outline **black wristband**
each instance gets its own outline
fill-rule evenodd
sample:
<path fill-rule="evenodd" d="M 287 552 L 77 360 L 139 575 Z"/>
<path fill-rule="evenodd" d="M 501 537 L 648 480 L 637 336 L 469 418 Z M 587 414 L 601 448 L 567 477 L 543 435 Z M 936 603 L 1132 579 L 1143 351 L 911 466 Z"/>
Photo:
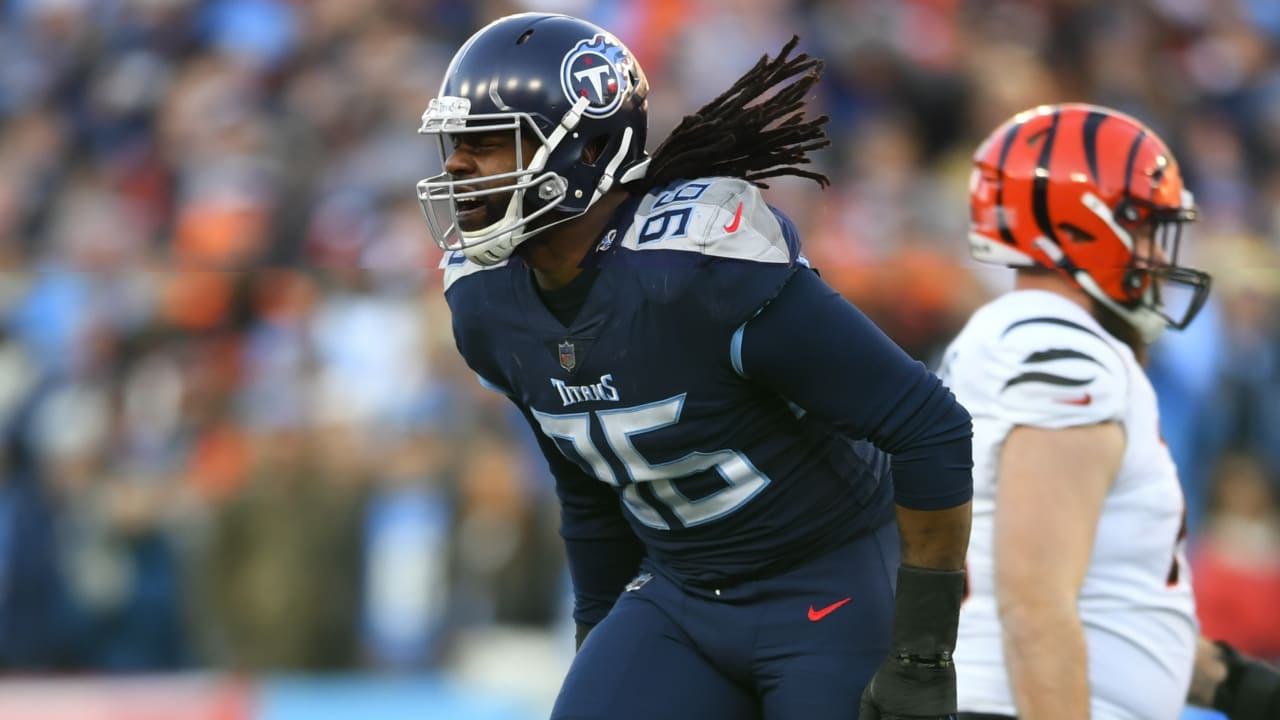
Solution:
<path fill-rule="evenodd" d="M 942 718 L 955 713 L 957 705 L 956 671 L 952 659 L 957 634 L 958 616 L 964 588 L 964 572 L 899 566 L 890 653 L 863 692 L 861 703 L 861 718 Z"/>
<path fill-rule="evenodd" d="M 959 610 L 963 597 L 965 574 L 963 570 L 940 570 L 903 565 L 898 568 L 898 575 L 891 649 L 893 657 L 915 663 L 935 663 L 950 665 L 956 642 Z"/>
<path fill-rule="evenodd" d="M 1227 715 L 1230 720 L 1271 720 L 1280 716 L 1280 672 L 1261 662 L 1240 654 L 1229 643 L 1217 641 L 1228 674 L 1214 693 L 1213 707 Z"/>

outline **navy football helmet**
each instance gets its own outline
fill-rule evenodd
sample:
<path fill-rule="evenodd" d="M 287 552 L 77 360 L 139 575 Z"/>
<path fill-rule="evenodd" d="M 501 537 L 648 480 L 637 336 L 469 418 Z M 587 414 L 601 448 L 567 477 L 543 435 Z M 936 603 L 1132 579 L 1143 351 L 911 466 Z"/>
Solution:
<path fill-rule="evenodd" d="M 646 152 L 648 83 L 644 73 L 628 49 L 612 35 L 594 24 L 558 14 L 526 13 L 504 17 L 482 28 L 463 45 L 449 64 L 439 95 L 430 101 L 418 132 L 437 137 L 443 161 L 449 157 L 460 133 L 514 132 L 516 152 L 515 171 L 495 175 L 453 178 L 448 172 L 419 181 L 416 190 L 437 244 L 447 251 L 460 251 L 473 261 L 487 266 L 505 260 L 520 242 L 551 225 L 583 214 L 614 185 L 643 177 L 649 159 Z M 481 229 L 464 231 L 457 223 L 458 206 L 510 192 L 505 216 Z M 523 141 L 531 136 L 536 142 L 532 157 L 524 157 Z"/>

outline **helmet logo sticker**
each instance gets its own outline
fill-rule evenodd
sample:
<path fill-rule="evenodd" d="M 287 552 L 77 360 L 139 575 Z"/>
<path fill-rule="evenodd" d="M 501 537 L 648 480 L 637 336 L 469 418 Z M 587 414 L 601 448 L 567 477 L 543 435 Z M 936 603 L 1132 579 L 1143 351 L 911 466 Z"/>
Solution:
<path fill-rule="evenodd" d="M 584 112 L 588 116 L 600 118 L 612 115 L 621 105 L 629 90 L 631 58 L 627 50 L 611 37 L 604 34 L 598 34 L 592 39 L 579 41 L 571 51 L 565 55 L 561 67 L 562 88 L 571 103 L 582 97 L 587 98 L 589 103 Z"/>

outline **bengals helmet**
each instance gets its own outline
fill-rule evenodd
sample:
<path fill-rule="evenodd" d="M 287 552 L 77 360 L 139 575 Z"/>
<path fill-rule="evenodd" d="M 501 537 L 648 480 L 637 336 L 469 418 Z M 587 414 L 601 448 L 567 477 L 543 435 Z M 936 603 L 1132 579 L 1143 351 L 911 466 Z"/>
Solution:
<path fill-rule="evenodd" d="M 417 193 L 438 246 L 447 251 L 460 251 L 473 261 L 487 266 L 505 260 L 521 242 L 551 224 L 582 215 L 612 187 L 642 177 L 649 161 L 646 151 L 648 82 L 635 57 L 616 37 L 596 25 L 563 14 L 523 13 L 504 17 L 479 30 L 457 51 L 446 71 L 440 91 L 425 110 L 419 132 L 438 138 L 443 162 L 463 133 L 514 132 L 517 154 L 514 172 L 476 177 L 451 177 L 447 172 L 418 182 Z M 509 192 L 505 215 L 484 228 L 465 230 L 457 226 L 458 207 Z M 523 139 L 536 140 L 532 156 L 523 157 Z"/>
<path fill-rule="evenodd" d="M 989 135 L 976 152 L 970 182 L 970 251 L 976 260 L 1010 266 L 1042 266 L 1056 270 L 1135 328 L 1146 343 L 1154 341 L 1165 327 L 1185 328 L 1204 304 L 1211 284 L 1209 274 L 1177 265 L 1183 225 L 1198 218 L 1191 193 L 1184 187 L 1178 164 L 1164 142 L 1140 121 L 1114 110 L 1088 104 L 1064 104 L 1037 107 L 1014 116 Z"/>

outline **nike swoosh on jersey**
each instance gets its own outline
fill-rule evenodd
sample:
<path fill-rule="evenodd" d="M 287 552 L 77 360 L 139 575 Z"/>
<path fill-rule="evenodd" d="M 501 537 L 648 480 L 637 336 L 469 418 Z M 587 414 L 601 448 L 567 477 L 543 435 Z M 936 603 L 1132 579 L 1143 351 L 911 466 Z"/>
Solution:
<path fill-rule="evenodd" d="M 1063 404 L 1086 406 L 1091 404 L 1093 398 L 1091 394 L 1086 392 L 1083 396 L 1076 398 L 1057 399 L 1056 402 Z"/>
<path fill-rule="evenodd" d="M 739 227 L 743 209 L 743 203 L 739 202 L 733 219 L 730 224 L 724 226 L 723 229 L 729 233 L 735 232 Z"/>
<path fill-rule="evenodd" d="M 808 611 L 808 619 L 812 622 L 818 622 L 839 608 L 850 602 L 851 598 L 847 597 L 843 599 L 820 609 L 816 609 L 811 605 Z"/>

